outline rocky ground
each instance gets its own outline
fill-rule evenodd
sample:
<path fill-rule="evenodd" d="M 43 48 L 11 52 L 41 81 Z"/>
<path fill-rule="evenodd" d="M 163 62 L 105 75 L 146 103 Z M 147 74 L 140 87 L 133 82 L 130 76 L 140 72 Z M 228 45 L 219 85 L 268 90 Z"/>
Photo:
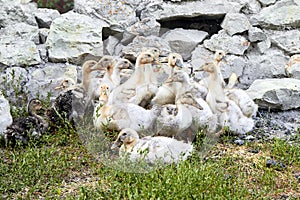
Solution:
<path fill-rule="evenodd" d="M 210 62 L 215 51 L 219 49 L 225 50 L 228 56 L 227 63 L 223 63 L 222 72 L 226 80 L 233 71 L 239 78 L 238 88 L 246 89 L 249 94 L 258 104 L 261 110 L 256 117 L 256 128 L 246 136 L 240 136 L 236 140 L 244 141 L 277 137 L 292 138 L 299 130 L 300 122 L 299 118 L 300 98 L 300 28 L 299 0 L 237 0 L 214 1 L 204 0 L 199 1 L 169 0 L 110 1 L 106 0 L 99 1 L 83 0 L 75 1 L 74 9 L 63 14 L 53 9 L 40 8 L 33 2 L 13 0 L 9 2 L 4 0 L 0 0 L 0 88 L 6 97 L 0 97 L 0 106 L 1 132 L 11 121 L 6 98 L 13 107 L 25 102 L 25 96 L 55 99 L 58 93 L 54 89 L 66 75 L 74 77 L 80 81 L 81 77 L 80 66 L 87 59 L 98 59 L 105 55 L 123 56 L 134 62 L 138 52 L 144 47 L 157 47 L 165 54 L 172 52 L 180 53 L 184 59 L 186 67 L 191 68 L 192 72 L 206 62 Z M 198 72 L 192 75 L 199 81 L 205 74 Z"/>

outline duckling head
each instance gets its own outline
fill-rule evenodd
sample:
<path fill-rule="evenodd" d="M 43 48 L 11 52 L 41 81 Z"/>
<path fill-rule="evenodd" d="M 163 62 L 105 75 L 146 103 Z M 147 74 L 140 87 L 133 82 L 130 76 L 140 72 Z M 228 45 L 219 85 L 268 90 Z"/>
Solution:
<path fill-rule="evenodd" d="M 42 104 L 40 100 L 35 98 L 34 98 L 30 100 L 27 105 L 27 110 L 28 114 L 36 114 L 37 111 L 42 109 Z"/>
<path fill-rule="evenodd" d="M 180 70 L 179 71 L 175 71 L 171 77 L 167 79 L 168 80 L 164 83 L 176 82 L 185 83 L 189 83 L 189 78 L 188 74 L 184 71 Z"/>
<path fill-rule="evenodd" d="M 100 88 L 99 102 L 103 105 L 107 102 L 110 91 L 109 86 L 104 84 L 105 85 L 101 85 Z"/>
<path fill-rule="evenodd" d="M 63 90 L 69 88 L 70 88 L 76 84 L 74 79 L 67 77 L 65 78 L 64 78 L 60 84 L 56 87 L 55 86 L 55 90 Z"/>
<path fill-rule="evenodd" d="M 199 68 L 194 70 L 195 72 L 200 71 L 205 71 L 211 73 L 215 72 L 214 71 L 214 64 L 212 63 L 207 63 L 209 62 L 205 63 L 200 67 Z"/>
<path fill-rule="evenodd" d="M 100 69 L 108 70 L 113 68 L 116 62 L 114 58 L 114 57 L 107 55 L 106 55 L 102 57 L 97 64 L 96 70 L 102 70 Z"/>
<path fill-rule="evenodd" d="M 235 84 L 236 85 L 238 82 L 238 77 L 236 73 L 232 73 L 229 78 L 227 87 L 229 88 L 233 88 Z"/>
<path fill-rule="evenodd" d="M 143 50 L 143 51 L 153 54 L 154 57 L 157 61 L 158 59 L 161 54 L 161 52 L 158 48 L 154 47 L 150 47 L 150 48 L 145 49 L 147 50 Z"/>
<path fill-rule="evenodd" d="M 140 66 L 146 64 L 152 64 L 156 61 L 155 57 L 152 53 L 148 52 L 141 52 L 137 58 L 137 62 L 138 66 Z"/>
<path fill-rule="evenodd" d="M 116 66 L 118 69 L 133 69 L 133 65 L 132 64 L 128 59 L 122 58 L 118 60 Z"/>
<path fill-rule="evenodd" d="M 82 66 L 83 70 L 85 73 L 89 73 L 93 71 L 97 70 L 100 68 L 97 66 L 97 62 L 94 60 L 87 60 L 89 61 L 85 61 Z"/>
<path fill-rule="evenodd" d="M 226 52 L 222 50 L 218 50 L 215 52 L 214 59 L 215 61 L 219 62 L 225 59 Z"/>
<path fill-rule="evenodd" d="M 168 64 L 171 68 L 176 69 L 181 69 L 183 66 L 183 59 L 181 55 L 177 53 L 170 53 L 168 57 Z"/>
<path fill-rule="evenodd" d="M 134 130 L 129 128 L 124 128 L 126 129 L 121 130 L 116 140 L 111 147 L 111 149 L 115 149 L 115 148 L 123 146 L 125 150 L 126 151 L 130 151 L 134 146 L 139 138 L 139 137 L 138 133 Z"/>

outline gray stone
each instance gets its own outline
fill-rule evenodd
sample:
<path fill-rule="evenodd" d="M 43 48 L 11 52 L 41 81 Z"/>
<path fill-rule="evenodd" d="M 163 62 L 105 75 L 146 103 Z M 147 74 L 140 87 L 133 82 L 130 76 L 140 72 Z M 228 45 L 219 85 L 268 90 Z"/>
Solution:
<path fill-rule="evenodd" d="M 35 44 L 31 41 L 25 41 L 19 40 L 17 41 L 8 43 L 4 43 L 0 42 L 0 64 L 3 64 L 9 66 L 24 66 L 35 65 L 41 63 L 41 59 L 38 51 Z"/>
<path fill-rule="evenodd" d="M 212 61 L 214 57 L 214 53 L 210 51 L 204 47 L 202 46 L 204 45 L 198 45 L 194 50 L 192 53 L 191 62 L 191 66 L 192 64 L 193 69 L 197 70 L 198 69 L 206 63 L 211 62 L 213 62 Z"/>
<path fill-rule="evenodd" d="M 236 140 L 234 140 L 234 144 L 241 145 L 239 146 L 244 145 L 245 141 L 244 143 L 244 140 L 238 139 Z"/>
<path fill-rule="evenodd" d="M 162 53 L 162 54 L 166 55 L 171 52 L 171 50 L 167 42 L 161 38 L 160 37 L 152 36 L 145 37 L 143 36 L 136 36 L 133 41 L 129 45 L 125 46 L 122 50 L 122 55 L 126 58 L 130 60 L 135 60 L 138 54 L 144 49 L 148 47 L 155 47 L 159 49 Z"/>
<path fill-rule="evenodd" d="M 124 1 L 119 1 L 103 0 L 99 1 L 89 0 L 77 0 L 75 1 L 74 10 L 75 12 L 90 16 L 91 17 L 95 17 L 101 20 L 105 21 L 110 25 L 112 29 L 121 29 L 123 30 L 136 22 L 138 18 L 137 19 L 134 7 Z"/>
<path fill-rule="evenodd" d="M 257 47 L 260 53 L 265 53 L 267 49 L 269 49 L 271 46 L 271 41 L 267 36 L 267 39 L 263 41 L 257 43 Z"/>
<path fill-rule="evenodd" d="M 47 38 L 49 34 L 50 30 L 46 28 L 40 28 L 39 31 L 39 35 L 40 43 L 42 44 L 46 43 Z"/>
<path fill-rule="evenodd" d="M 12 117 L 10 113 L 10 106 L 8 101 L 3 95 L 1 91 L 0 92 L 0 136 L 2 135 L 3 137 L 4 133 L 4 132 L 9 125 L 11 125 L 12 121 Z"/>
<path fill-rule="evenodd" d="M 132 41 L 133 38 L 138 35 L 141 36 L 148 36 L 152 35 L 155 36 L 159 36 L 160 26 L 160 24 L 153 18 L 145 18 L 128 27 L 124 33 L 123 34 L 123 38 L 121 42 L 124 44 L 127 44 Z"/>
<path fill-rule="evenodd" d="M 263 27 L 275 29 L 280 29 L 288 27 L 300 27 L 300 14 L 299 9 L 300 11 L 300 6 L 298 5 L 282 5 L 282 3 L 277 3 L 277 4 L 263 8 L 258 14 L 251 17 L 251 21 L 253 21 L 253 23 L 258 24 Z"/>
<path fill-rule="evenodd" d="M 38 24 L 39 28 L 50 28 L 52 21 L 60 16 L 60 14 L 57 10 L 44 8 L 38 8 L 38 9 L 34 14 L 35 17 Z"/>
<path fill-rule="evenodd" d="M 0 27 L 5 27 L 13 24 L 22 22 L 26 23 L 30 25 L 36 26 L 37 24 L 33 14 L 37 9 L 36 4 L 32 3 L 26 4 L 22 4 L 21 5 L 19 1 L 9 1 L 3 1 L 5 2 L 0 2 Z"/>
<path fill-rule="evenodd" d="M 180 7 L 178 4 L 170 2 L 160 1 L 153 3 L 148 4 L 142 12 L 141 16 L 142 18 L 152 16 L 159 20 L 165 20 L 177 18 L 188 18 L 197 17 L 201 16 L 218 17 L 227 13 L 232 12 L 238 13 L 243 5 L 237 2 L 216 0 L 218 1 L 202 0 L 204 1 L 184 1 L 180 3 Z"/>
<path fill-rule="evenodd" d="M 50 32 L 47 39 L 46 44 L 48 49 L 49 55 L 49 61 L 54 62 L 66 62 L 66 61 L 77 64 L 81 64 L 85 59 L 86 56 L 103 56 L 102 28 L 108 25 L 104 21 L 100 20 L 93 19 L 87 16 L 70 11 L 70 12 L 61 15 L 61 17 L 55 19 L 52 23 L 50 28 Z"/>
<path fill-rule="evenodd" d="M 252 42 L 263 41 L 267 39 L 267 37 L 265 33 L 259 28 L 255 27 L 251 27 L 248 31 L 248 37 L 250 42 Z"/>
<path fill-rule="evenodd" d="M 243 4 L 243 6 L 240 12 L 245 14 L 248 15 L 252 15 L 258 13 L 261 9 L 261 4 L 256 0 L 242 0 Z"/>
<path fill-rule="evenodd" d="M 109 36 L 106 40 L 103 41 L 103 45 L 104 45 L 103 51 L 104 55 L 119 55 L 117 54 L 116 53 L 116 47 L 120 42 L 118 38 L 113 36 Z"/>
<path fill-rule="evenodd" d="M 186 30 L 181 28 L 178 28 L 171 30 L 162 35 L 161 37 L 168 42 L 172 52 L 175 52 L 181 54 L 184 60 L 187 60 L 191 58 L 191 54 L 195 47 L 201 43 L 208 35 L 208 33 L 203 31 L 195 30 Z"/>
<path fill-rule="evenodd" d="M 238 55 L 243 55 L 245 51 L 246 50 L 247 50 L 250 45 L 250 43 L 245 37 L 238 35 L 230 36 L 223 30 L 222 30 L 217 33 L 219 34 L 215 34 L 208 40 L 204 40 L 204 47 L 205 47 L 211 50 L 211 51 L 222 50 L 226 51 L 228 53 Z"/>
<path fill-rule="evenodd" d="M 282 51 L 277 49 L 272 48 L 267 50 L 266 51 L 262 56 L 259 52 L 249 52 L 247 55 L 246 65 L 244 68 L 243 75 L 239 77 L 239 82 L 247 88 L 251 84 L 252 84 L 254 80 L 258 79 L 271 78 L 276 78 L 285 77 L 286 75 L 284 68 L 284 65 L 288 62 L 288 58 Z"/>
<path fill-rule="evenodd" d="M 287 53 L 292 54 L 300 53 L 300 30 L 287 30 L 285 31 L 266 31 L 271 40 L 271 42 L 281 49 L 282 49 L 287 52 Z"/>
<path fill-rule="evenodd" d="M 221 27 L 231 36 L 237 33 L 241 33 L 248 30 L 251 26 L 249 21 L 246 15 L 238 13 L 227 13 L 222 23 L 221 22 Z"/>
<path fill-rule="evenodd" d="M 264 6 L 268 6 L 275 3 L 277 0 L 257 0 Z"/>
<path fill-rule="evenodd" d="M 39 44 L 41 45 L 37 45 L 37 49 L 39 53 L 40 57 L 42 60 L 42 61 L 47 62 L 48 62 L 48 55 L 47 51 L 46 46 L 45 44 Z"/>
<path fill-rule="evenodd" d="M 25 23 L 21 22 L 22 23 L 17 23 L 9 25 L 4 28 L 0 30 L 0 43 L 7 42 L 7 43 L 16 41 L 17 40 L 33 41 L 35 44 L 39 44 L 39 34 L 38 27 L 36 26 L 29 25 Z"/>
<path fill-rule="evenodd" d="M 300 54 L 296 54 L 292 56 L 289 61 L 285 67 L 286 72 L 288 76 L 288 77 L 298 79 L 300 79 Z"/>
<path fill-rule="evenodd" d="M 288 78 L 283 78 L 281 79 L 261 79 L 255 80 L 247 91 L 250 97 L 257 103 L 259 107 L 267 109 L 282 110 L 286 110 L 298 108 L 300 107 L 300 80 L 296 79 Z"/>
<path fill-rule="evenodd" d="M 244 69 L 244 68 L 247 64 L 246 60 L 243 58 L 238 56 L 232 55 L 227 55 L 226 58 L 226 62 L 221 62 L 220 65 L 221 70 L 223 78 L 227 79 L 228 78 L 229 78 L 232 73 L 235 73 L 238 77 L 242 76 Z"/>

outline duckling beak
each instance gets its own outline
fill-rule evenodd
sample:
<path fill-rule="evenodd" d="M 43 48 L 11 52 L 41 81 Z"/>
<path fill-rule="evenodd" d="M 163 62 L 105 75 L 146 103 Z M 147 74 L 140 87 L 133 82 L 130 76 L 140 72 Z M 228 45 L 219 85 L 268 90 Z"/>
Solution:
<path fill-rule="evenodd" d="M 183 67 L 183 63 L 182 63 L 181 59 L 176 59 L 176 62 L 175 63 L 177 67 L 182 68 Z"/>
<path fill-rule="evenodd" d="M 169 56 L 161 55 L 159 57 L 159 62 L 162 63 L 168 63 L 168 57 Z"/>
<path fill-rule="evenodd" d="M 116 141 L 115 141 L 111 147 L 111 150 L 115 149 L 121 146 L 122 145 L 122 141 L 119 139 Z"/>

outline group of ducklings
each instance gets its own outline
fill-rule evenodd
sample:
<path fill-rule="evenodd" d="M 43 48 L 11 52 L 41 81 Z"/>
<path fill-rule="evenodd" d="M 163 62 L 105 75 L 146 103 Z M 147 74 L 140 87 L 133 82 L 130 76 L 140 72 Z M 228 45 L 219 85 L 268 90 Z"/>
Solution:
<path fill-rule="evenodd" d="M 116 141 L 112 144 L 112 149 L 119 147 L 119 155 L 129 154 L 131 159 L 141 158 L 141 152 L 148 152 L 142 156 L 148 162 L 153 163 L 156 159 L 161 159 L 166 163 L 178 162 L 187 158 L 193 151 L 192 140 L 199 129 L 203 130 L 208 134 L 215 135 L 226 126 L 232 131 L 241 134 L 252 130 L 254 123 L 252 117 L 256 115 L 257 106 L 245 91 L 234 87 L 237 77 L 234 73 L 226 86 L 222 76 L 220 64 L 226 55 L 224 51 L 216 51 L 213 62 L 204 64 L 199 70 L 208 72 L 208 76 L 197 83 L 187 71 L 181 55 L 176 53 L 171 53 L 167 56 L 162 56 L 160 50 L 156 48 L 148 48 L 141 51 L 136 59 L 134 68 L 129 60 L 105 55 L 98 62 L 91 60 L 85 62 L 82 67 L 82 81 L 79 85 L 74 80 L 66 79 L 55 89 L 61 89 L 62 91 L 55 104 L 46 116 L 54 118 L 59 108 L 63 111 L 68 113 L 68 117 L 81 117 L 91 106 L 93 111 L 93 124 L 98 131 L 119 131 Z M 80 104 L 81 112 L 74 111 L 74 99 L 81 99 Z M 105 71 L 102 78 L 96 78 L 91 75 L 93 71 Z M 64 102 L 72 98 L 71 107 L 69 102 L 65 109 Z M 28 113 L 35 116 L 31 109 Z"/>

